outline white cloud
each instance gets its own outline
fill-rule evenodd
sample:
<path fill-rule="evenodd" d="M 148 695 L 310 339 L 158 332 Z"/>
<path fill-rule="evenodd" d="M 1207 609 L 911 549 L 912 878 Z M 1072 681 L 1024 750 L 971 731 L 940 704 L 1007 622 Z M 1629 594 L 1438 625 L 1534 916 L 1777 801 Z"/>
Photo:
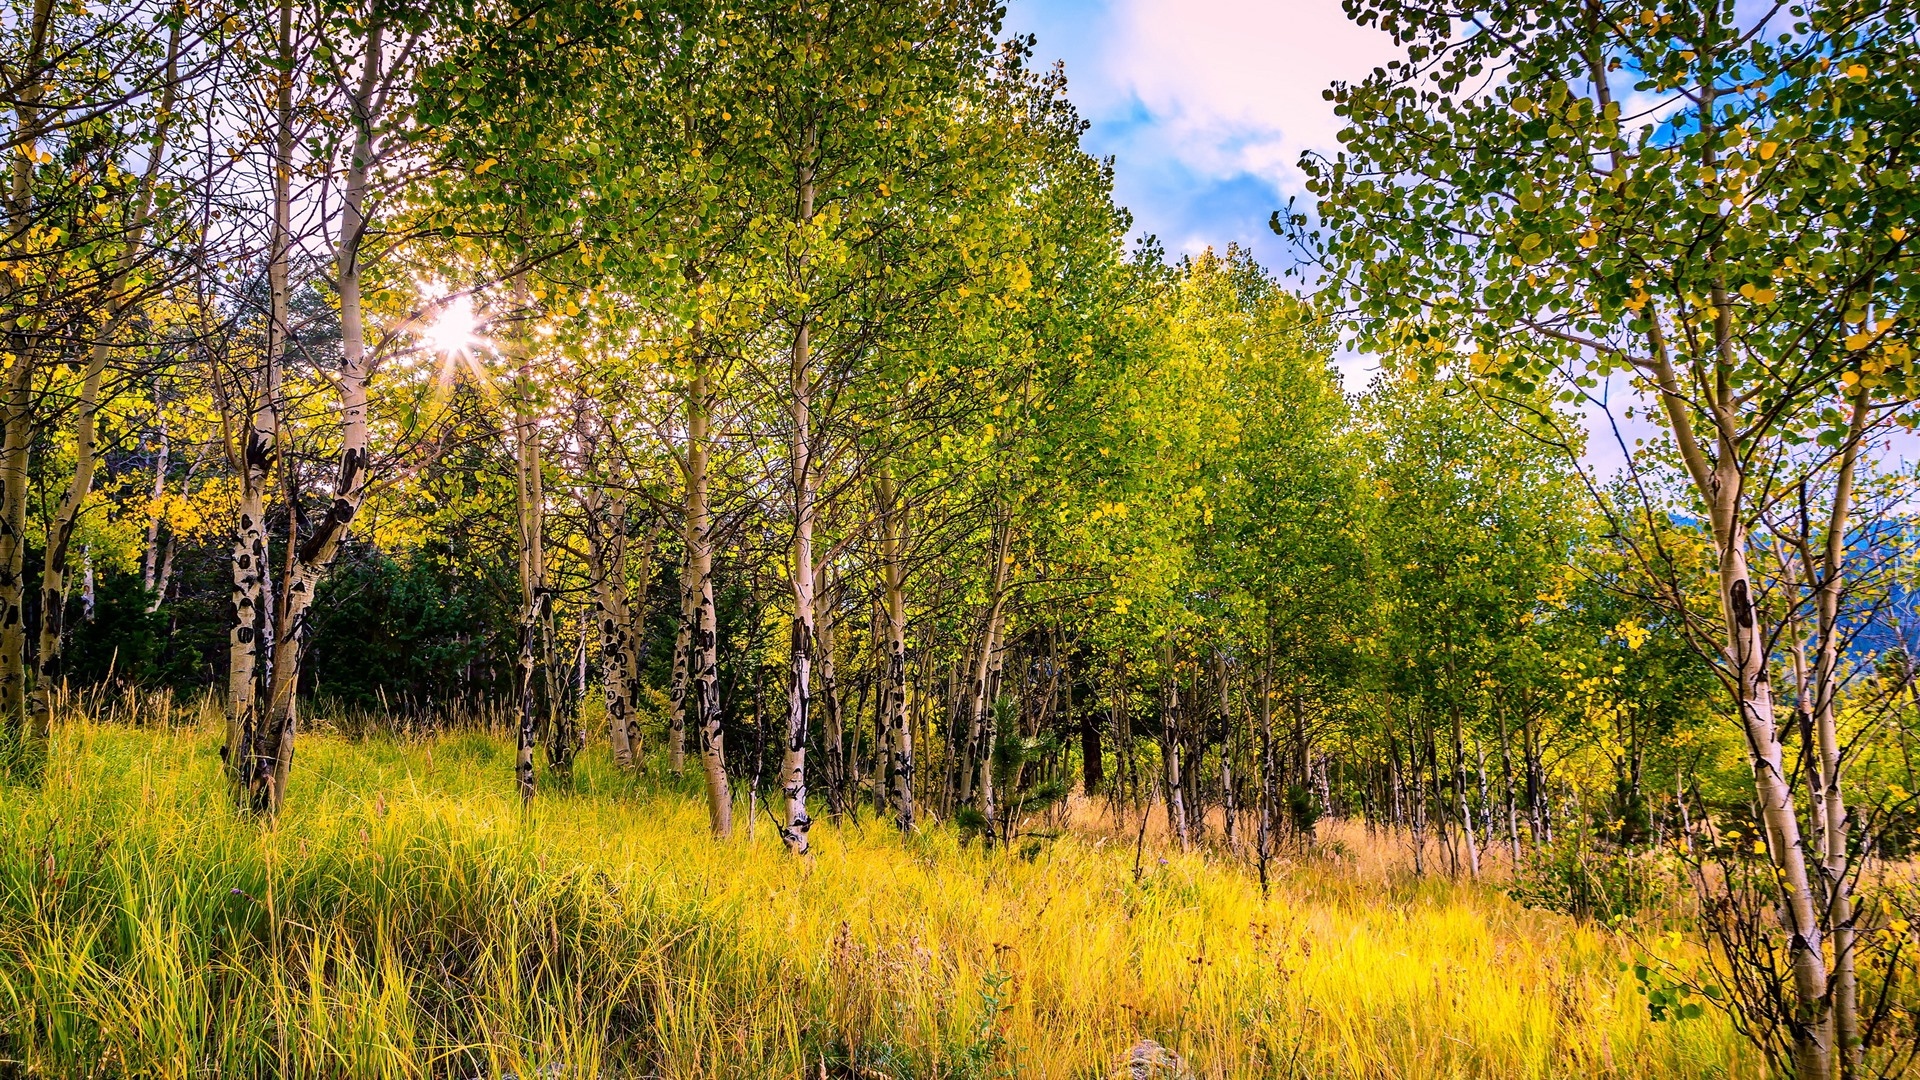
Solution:
<path fill-rule="evenodd" d="M 1321 93 L 1335 80 L 1356 81 L 1397 54 L 1388 35 L 1350 23 L 1336 0 L 1017 0 L 1009 12 L 1008 31 L 1038 34 L 1037 61 L 1066 60 L 1072 99 L 1093 125 L 1084 143 L 1090 152 L 1116 157 L 1115 197 L 1134 212 L 1138 234 L 1155 234 L 1173 255 L 1240 243 L 1271 267 L 1289 266 L 1295 254 L 1267 228 L 1269 215 L 1303 190 L 1297 160 L 1304 150 L 1335 151 L 1340 122 Z M 1372 358 L 1342 352 L 1339 363 L 1349 390 L 1363 387 L 1377 367 Z"/>
<path fill-rule="evenodd" d="M 1283 189 L 1298 189 L 1297 159 L 1303 150 L 1334 150 L 1339 123 L 1322 93 L 1334 80 L 1357 80 L 1398 53 L 1387 34 L 1350 23 L 1337 0 L 1120 0 L 1113 12 L 1115 26 L 1103 49 L 1104 83 L 1123 88 L 1153 116 L 1166 144 L 1194 174 L 1216 178 L 1250 174 Z"/>
<path fill-rule="evenodd" d="M 1303 186 L 1296 162 L 1303 149 L 1334 150 L 1339 123 L 1321 92 L 1336 79 L 1357 80 L 1395 53 L 1388 36 L 1350 23 L 1336 0 L 1018 0 L 1009 13 L 1009 31 L 1038 33 L 1038 61 L 1066 60 L 1073 100 L 1093 125 L 1085 144 L 1090 151 L 1117 158 L 1116 197 L 1134 211 L 1139 233 L 1157 235 L 1173 254 L 1236 242 L 1251 248 L 1268 265 L 1286 265 L 1293 256 L 1267 228 L 1267 218 Z"/>

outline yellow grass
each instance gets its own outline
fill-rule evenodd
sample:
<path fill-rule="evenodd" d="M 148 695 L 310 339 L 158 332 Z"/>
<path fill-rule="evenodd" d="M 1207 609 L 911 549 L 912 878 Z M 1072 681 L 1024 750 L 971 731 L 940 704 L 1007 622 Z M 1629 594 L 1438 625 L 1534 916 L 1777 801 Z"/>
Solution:
<path fill-rule="evenodd" d="M 788 858 L 763 818 L 748 838 L 714 841 L 693 788 L 621 776 L 601 753 L 585 755 L 576 794 L 543 794 L 526 816 L 511 793 L 510 752 L 484 735 L 447 736 L 406 744 L 309 736 L 300 745 L 288 814 L 271 830 L 227 810 L 212 733 L 69 725 L 61 732 L 45 790 L 5 792 L 0 870 L 0 1054 L 41 1075 L 561 1076 L 1111 1076 L 1139 1039 L 1162 1042 L 1202 1077 L 1755 1077 L 1761 1070 L 1720 1017 L 1654 1024 L 1620 964 L 1636 947 L 1604 930 L 1517 907 L 1493 890 L 1366 867 L 1369 858 L 1297 860 L 1280 871 L 1268 896 L 1231 860 L 1149 848 L 1136 881 L 1132 836 L 1076 833 L 1009 853 L 984 854 L 942 827 L 904 841 L 883 822 L 817 825 L 811 859 Z"/>

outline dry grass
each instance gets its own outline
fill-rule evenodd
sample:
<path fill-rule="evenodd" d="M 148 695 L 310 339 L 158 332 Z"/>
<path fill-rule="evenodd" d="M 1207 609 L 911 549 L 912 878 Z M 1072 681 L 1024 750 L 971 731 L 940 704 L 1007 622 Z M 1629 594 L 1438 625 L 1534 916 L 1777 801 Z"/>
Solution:
<path fill-rule="evenodd" d="M 314 736 L 302 744 L 287 816 L 269 830 L 226 808 L 212 732 L 74 725 L 62 730 L 45 790 L 8 792 L 0 809 L 0 1052 L 31 1075 L 533 1076 L 1110 1076 L 1133 1043 L 1150 1037 L 1177 1051 L 1204 1077 L 1756 1076 L 1760 1069 L 1719 1017 L 1655 1025 L 1620 966 L 1633 947 L 1605 931 L 1515 906 L 1491 889 L 1405 876 L 1361 834 L 1341 839 L 1351 859 L 1293 859 L 1266 897 L 1242 867 L 1201 854 L 1174 854 L 1150 839 L 1136 880 L 1133 838 L 1078 832 L 1013 853 L 983 854 L 943 828 L 904 841 L 881 822 L 817 826 L 812 859 L 789 859 L 763 821 L 754 840 L 712 841 L 692 789 L 620 775 L 600 752 L 585 755 L 575 794 L 543 794 L 526 816 L 512 796 L 508 749 L 483 735 L 441 736 L 405 744 Z"/>

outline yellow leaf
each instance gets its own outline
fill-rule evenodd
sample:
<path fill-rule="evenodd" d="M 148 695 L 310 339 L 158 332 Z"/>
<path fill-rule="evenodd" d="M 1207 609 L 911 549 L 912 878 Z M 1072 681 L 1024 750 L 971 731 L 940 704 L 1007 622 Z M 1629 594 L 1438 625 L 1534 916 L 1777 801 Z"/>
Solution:
<path fill-rule="evenodd" d="M 474 170 L 475 175 L 479 175 L 483 174 L 489 169 L 498 163 L 497 158 L 489 157 L 480 163 Z"/>
<path fill-rule="evenodd" d="M 1596 246 L 1598 241 L 1597 235 L 1594 231 L 1589 230 L 1580 237 L 1578 242 L 1581 247 L 1590 249 Z"/>
<path fill-rule="evenodd" d="M 1850 387 L 1858 383 L 1860 379 L 1858 372 L 1849 371 L 1842 374 L 1841 379 L 1843 384 Z"/>
<path fill-rule="evenodd" d="M 1775 299 L 1775 290 L 1770 287 L 1755 289 L 1752 298 L 1755 303 L 1765 305 L 1773 303 Z"/>
<path fill-rule="evenodd" d="M 1896 226 L 1890 230 L 1890 237 L 1896 242 L 1904 240 L 1907 235 L 1907 230 L 1902 227 Z"/>
<path fill-rule="evenodd" d="M 1862 64 L 1856 63 L 1851 65 L 1846 69 L 1846 73 L 1849 77 L 1857 79 L 1865 78 L 1868 74 L 1868 68 Z"/>
<path fill-rule="evenodd" d="M 1771 160 L 1774 156 L 1778 147 L 1778 143 L 1771 141 L 1766 141 L 1761 144 L 1760 149 L 1760 156 L 1763 161 Z"/>
<path fill-rule="evenodd" d="M 1871 342 L 1874 335 L 1869 331 L 1864 330 L 1849 336 L 1845 341 L 1845 348 L 1850 351 L 1858 351 L 1867 347 Z"/>

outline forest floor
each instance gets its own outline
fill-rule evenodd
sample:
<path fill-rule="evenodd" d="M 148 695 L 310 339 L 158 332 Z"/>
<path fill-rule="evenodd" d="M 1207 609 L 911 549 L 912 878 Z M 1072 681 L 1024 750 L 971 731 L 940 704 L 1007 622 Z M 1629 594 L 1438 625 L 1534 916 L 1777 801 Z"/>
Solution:
<path fill-rule="evenodd" d="M 763 810 L 749 837 L 744 799 L 733 840 L 711 839 L 696 788 L 617 772 L 603 750 L 584 754 L 572 793 L 543 792 L 526 813 L 512 791 L 510 746 L 480 733 L 405 740 L 304 735 L 283 819 L 268 828 L 230 810 L 212 727 L 134 728 L 75 722 L 62 726 L 44 788 L 0 791 L 0 1075 L 410 1077 L 1097 1077 L 1177 1074 L 1124 1065 L 1145 1039 L 1167 1047 L 1195 1077 L 1747 1077 L 1762 1071 L 1722 1016 L 1654 1023 L 1625 964 L 1678 944 L 1655 931 L 1617 932 L 1517 906 L 1492 886 L 1416 877 L 1357 855 L 1294 858 L 1279 866 L 1266 896 L 1246 867 L 1217 855 L 1169 852 L 1150 839 L 1136 869 L 1135 837 L 1080 829 L 988 854 L 941 826 L 904 841 L 885 821 L 819 822 L 810 859 L 786 856 Z"/>

